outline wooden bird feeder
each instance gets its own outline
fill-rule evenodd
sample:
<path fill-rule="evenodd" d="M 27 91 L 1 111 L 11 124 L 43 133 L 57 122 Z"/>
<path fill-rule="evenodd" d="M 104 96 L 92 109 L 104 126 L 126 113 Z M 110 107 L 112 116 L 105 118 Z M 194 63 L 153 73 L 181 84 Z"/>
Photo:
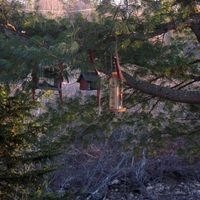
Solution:
<path fill-rule="evenodd" d="M 122 112 L 126 111 L 126 108 L 123 108 L 122 95 L 122 90 L 120 80 L 118 77 L 117 72 L 112 72 L 112 74 L 109 78 L 109 86 L 110 90 L 109 103 L 109 109 L 108 107 L 107 111 L 112 112 Z"/>
<path fill-rule="evenodd" d="M 96 90 L 100 89 L 100 80 L 98 74 L 95 72 L 82 72 L 77 80 L 78 83 L 79 81 L 80 85 L 80 90 Z"/>
<path fill-rule="evenodd" d="M 46 69 L 43 71 L 43 75 L 39 77 L 35 76 L 35 78 L 33 74 L 33 76 L 35 87 L 35 89 L 53 90 L 61 90 L 61 87 L 62 79 L 59 74 L 55 71 L 50 69 Z"/>
<path fill-rule="evenodd" d="M 43 71 L 43 75 L 41 76 L 36 76 L 33 72 L 32 76 L 33 86 L 33 99 L 35 99 L 35 89 L 50 90 L 57 90 L 59 92 L 60 98 L 61 103 L 62 101 L 62 84 L 63 78 L 61 72 L 58 71 L 60 70 L 54 70 L 49 68 L 45 68 Z"/>

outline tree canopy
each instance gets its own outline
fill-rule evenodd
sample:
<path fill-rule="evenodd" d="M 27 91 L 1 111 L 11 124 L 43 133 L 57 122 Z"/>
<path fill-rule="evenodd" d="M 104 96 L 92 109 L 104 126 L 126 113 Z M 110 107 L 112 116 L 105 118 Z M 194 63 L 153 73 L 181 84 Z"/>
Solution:
<path fill-rule="evenodd" d="M 53 20 L 48 20 L 38 16 L 33 20 L 29 15 L 30 21 L 23 22 L 26 13 L 16 15 L 17 9 L 11 12 L 2 8 L 1 26 L 2 31 L 6 32 L 5 27 L 13 30 L 10 36 L 14 35 L 21 38 L 22 41 L 26 41 L 30 45 L 34 44 L 41 48 L 36 50 L 35 45 L 25 53 L 33 58 L 38 56 L 43 57 L 42 66 L 46 65 L 48 61 L 54 64 L 54 62 L 69 63 L 72 61 L 69 55 L 76 52 L 77 62 L 72 65 L 77 65 L 82 62 L 82 57 L 88 61 L 86 53 L 90 49 L 97 59 L 96 64 L 99 70 L 109 75 L 111 70 L 110 61 L 110 56 L 113 56 L 117 45 L 117 51 L 120 57 L 120 63 L 124 71 L 124 75 L 126 78 L 126 85 L 141 92 L 173 101 L 188 103 L 199 104 L 198 91 L 188 90 L 183 90 L 186 82 L 191 85 L 200 80 L 196 72 L 199 60 L 198 55 L 198 28 L 199 24 L 198 19 L 199 12 L 198 1 L 184 1 L 139 1 L 139 3 L 131 3 L 128 5 L 116 5 L 103 1 L 97 8 L 97 12 L 96 16 L 91 16 L 86 19 L 80 14 L 75 15 L 72 21 L 62 20 L 60 22 Z M 56 45 L 60 50 L 59 60 L 51 57 L 50 52 L 48 46 L 52 48 Z M 172 86 L 162 87 L 158 87 L 155 81 L 159 80 L 159 84 L 166 80 Z M 181 86 L 179 85 L 177 90 L 174 80 L 181 81 Z M 126 70 L 127 66 L 134 65 L 132 72 Z M 54 44 L 50 43 L 59 35 L 55 42 Z M 140 79 L 141 75 L 149 80 Z M 61 36 L 66 30 L 67 35 Z M 21 55 L 26 51 L 21 49 Z M 23 30 L 27 34 L 20 34 Z M 172 81 L 167 78 L 169 77 L 174 79 Z M 153 75 L 147 77 L 147 73 Z M 39 63 L 32 63 L 33 66 Z M 12 18 L 17 17 L 17 21 Z M 20 9 L 19 4 L 16 8 Z M 68 57 L 65 55 L 67 50 Z M 47 60 L 50 56 L 51 61 Z"/>

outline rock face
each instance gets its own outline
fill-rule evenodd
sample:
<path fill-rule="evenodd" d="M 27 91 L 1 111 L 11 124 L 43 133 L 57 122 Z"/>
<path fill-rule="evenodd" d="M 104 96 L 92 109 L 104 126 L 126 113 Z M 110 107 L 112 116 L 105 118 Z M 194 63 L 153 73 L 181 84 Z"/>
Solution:
<path fill-rule="evenodd" d="M 26 1 L 24 2 L 25 10 L 28 11 L 32 11 L 36 9 L 36 8 L 40 10 L 38 11 L 41 12 L 43 14 L 50 14 L 56 16 L 65 16 L 66 10 L 62 1 L 60 0 L 40 0 L 36 2 L 36 4 L 32 1 Z"/>
<path fill-rule="evenodd" d="M 89 14 L 91 14 L 91 11 L 94 10 L 94 9 L 89 2 L 83 0 L 75 1 L 71 1 L 55 0 L 38 0 L 40 1 L 36 1 L 36 3 L 33 1 L 24 1 L 23 3 L 25 7 L 25 11 L 32 11 L 36 9 L 43 14 L 48 16 L 49 17 L 56 17 L 60 16 L 65 17 L 69 17 L 73 15 L 73 14 L 77 12 L 81 12 L 86 16 Z"/>

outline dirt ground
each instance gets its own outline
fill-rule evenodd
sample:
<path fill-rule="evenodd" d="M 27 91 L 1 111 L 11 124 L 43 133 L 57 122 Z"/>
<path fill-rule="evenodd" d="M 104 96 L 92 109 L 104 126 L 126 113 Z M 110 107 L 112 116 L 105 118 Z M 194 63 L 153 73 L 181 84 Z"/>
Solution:
<path fill-rule="evenodd" d="M 82 150 L 74 149 L 73 153 L 67 153 L 63 162 L 63 168 L 52 175 L 50 189 L 53 190 L 57 190 L 70 193 L 66 199 L 81 200 L 196 200 L 200 199 L 200 159 L 197 159 L 192 162 L 190 162 L 185 158 L 175 155 L 163 155 L 152 158 L 146 157 L 137 158 L 127 153 L 123 153 L 114 148 L 103 148 L 92 145 L 88 150 Z"/>

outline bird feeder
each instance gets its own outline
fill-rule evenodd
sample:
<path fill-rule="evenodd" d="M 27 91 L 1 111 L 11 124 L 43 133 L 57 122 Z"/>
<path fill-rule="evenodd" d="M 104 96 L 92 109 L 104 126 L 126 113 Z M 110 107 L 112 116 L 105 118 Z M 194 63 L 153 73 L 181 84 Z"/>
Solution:
<path fill-rule="evenodd" d="M 43 70 L 43 72 L 42 76 L 36 76 L 33 72 L 32 76 L 32 80 L 34 85 L 33 88 L 33 99 L 35 99 L 35 89 L 50 90 L 57 90 L 59 93 L 61 103 L 62 101 L 62 84 L 63 78 L 61 72 L 58 70 L 47 68 Z"/>
<path fill-rule="evenodd" d="M 96 90 L 100 89 L 100 82 L 99 75 L 95 72 L 82 72 L 77 80 L 78 83 L 79 81 L 80 85 L 80 90 Z"/>
<path fill-rule="evenodd" d="M 108 107 L 107 111 L 112 112 L 122 112 L 126 111 L 126 108 L 123 108 L 122 96 L 122 92 L 121 81 L 118 77 L 117 72 L 112 72 L 112 74 L 109 78 L 109 86 L 110 90 L 109 103 L 109 109 Z"/>
<path fill-rule="evenodd" d="M 39 77 L 35 77 L 35 87 L 36 89 L 53 90 L 61 90 L 61 86 L 62 80 L 60 76 L 56 71 L 50 69 L 46 69 L 43 71 L 43 75 Z"/>

